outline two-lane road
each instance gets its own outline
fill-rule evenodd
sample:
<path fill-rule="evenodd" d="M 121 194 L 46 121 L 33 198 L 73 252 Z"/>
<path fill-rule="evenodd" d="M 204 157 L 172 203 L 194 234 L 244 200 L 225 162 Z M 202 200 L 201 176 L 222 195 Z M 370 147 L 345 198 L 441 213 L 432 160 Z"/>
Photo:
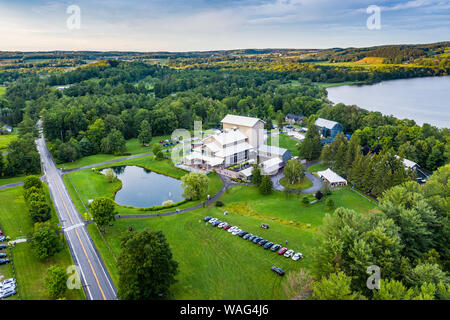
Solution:
<path fill-rule="evenodd" d="M 82 283 L 84 287 L 87 298 L 91 300 L 109 300 L 116 299 L 116 290 L 112 281 L 99 255 L 95 249 L 93 244 L 82 220 L 62 180 L 61 173 L 55 164 L 47 148 L 42 134 L 40 139 L 36 140 L 37 148 L 40 155 L 45 178 L 49 188 L 51 196 L 67 241 L 70 247 L 74 262 L 78 267 Z"/>

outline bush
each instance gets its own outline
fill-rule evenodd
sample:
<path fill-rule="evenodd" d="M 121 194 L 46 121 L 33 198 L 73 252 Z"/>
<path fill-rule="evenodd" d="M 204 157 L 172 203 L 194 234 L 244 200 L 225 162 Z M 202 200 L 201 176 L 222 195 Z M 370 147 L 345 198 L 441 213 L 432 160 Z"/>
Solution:
<path fill-rule="evenodd" d="M 218 207 L 223 207 L 224 205 L 225 204 L 221 201 L 219 200 L 215 202 L 215 206 Z"/>
<path fill-rule="evenodd" d="M 334 202 L 332 198 L 328 198 L 326 202 L 326 207 L 330 209 L 334 208 Z"/>
<path fill-rule="evenodd" d="M 269 175 L 264 175 L 259 186 L 259 190 L 261 194 L 266 195 L 271 194 L 273 190 L 273 185 Z"/>
<path fill-rule="evenodd" d="M 304 196 L 302 199 L 302 203 L 306 205 L 308 205 L 310 202 L 308 196 Z"/>
<path fill-rule="evenodd" d="M 320 200 L 323 196 L 322 192 L 321 191 L 317 191 L 315 194 L 316 199 Z"/>

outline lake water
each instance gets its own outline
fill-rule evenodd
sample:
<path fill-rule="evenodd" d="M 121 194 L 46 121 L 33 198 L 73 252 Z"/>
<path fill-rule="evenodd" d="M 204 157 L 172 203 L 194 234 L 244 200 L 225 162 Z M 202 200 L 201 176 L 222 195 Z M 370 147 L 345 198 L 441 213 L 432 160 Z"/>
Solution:
<path fill-rule="evenodd" d="M 181 186 L 181 181 L 177 179 L 150 171 L 146 169 L 136 166 L 121 166 L 112 168 L 118 179 L 122 180 L 122 188 L 116 193 L 115 200 L 118 204 L 126 206 L 131 206 L 140 208 L 149 207 L 160 205 L 165 201 L 170 200 L 177 202 L 184 199 L 182 195 L 184 190 Z M 106 173 L 104 169 L 101 173 Z"/>
<path fill-rule="evenodd" d="M 440 127 L 450 128 L 450 76 L 432 77 L 394 80 L 384 81 L 373 85 L 347 86 L 349 85 L 327 88 L 329 100 L 335 103 L 343 103 L 347 105 L 356 105 L 362 108 L 372 111 L 378 111 L 385 115 L 392 115 L 400 119 L 408 118 L 413 120 L 420 125 L 427 123 Z"/>

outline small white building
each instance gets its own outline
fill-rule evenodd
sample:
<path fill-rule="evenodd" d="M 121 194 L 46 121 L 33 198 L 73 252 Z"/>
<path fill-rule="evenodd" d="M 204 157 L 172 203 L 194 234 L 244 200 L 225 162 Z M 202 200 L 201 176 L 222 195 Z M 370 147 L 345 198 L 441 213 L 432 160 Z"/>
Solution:
<path fill-rule="evenodd" d="M 347 180 L 342 177 L 333 171 L 329 168 L 323 171 L 318 171 L 317 173 L 322 180 L 322 181 L 327 182 L 330 186 L 334 186 L 347 185 Z"/>

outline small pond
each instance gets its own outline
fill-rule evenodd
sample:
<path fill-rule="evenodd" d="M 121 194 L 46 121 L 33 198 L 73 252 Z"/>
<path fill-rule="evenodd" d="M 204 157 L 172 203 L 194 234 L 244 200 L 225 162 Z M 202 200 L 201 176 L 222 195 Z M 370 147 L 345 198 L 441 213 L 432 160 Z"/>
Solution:
<path fill-rule="evenodd" d="M 172 200 L 174 202 L 184 200 L 182 194 L 184 190 L 181 186 L 181 181 L 177 179 L 136 166 L 120 166 L 112 168 L 115 174 L 122 182 L 122 188 L 115 194 L 115 201 L 121 205 L 142 208 L 162 205 L 162 203 L 168 200 Z M 107 169 L 100 171 L 104 174 Z"/>

